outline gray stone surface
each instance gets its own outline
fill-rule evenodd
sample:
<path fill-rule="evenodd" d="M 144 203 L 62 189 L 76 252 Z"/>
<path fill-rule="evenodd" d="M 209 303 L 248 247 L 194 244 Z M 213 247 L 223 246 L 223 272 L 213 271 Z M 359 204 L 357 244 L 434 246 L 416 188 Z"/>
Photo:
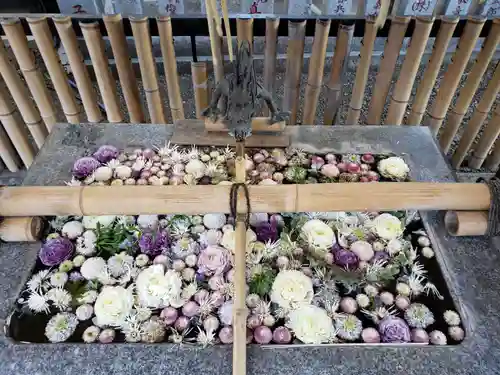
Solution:
<path fill-rule="evenodd" d="M 467 334 L 466 340 L 460 346 L 444 347 L 410 345 L 400 346 L 336 345 L 332 346 L 287 348 L 250 346 L 248 350 L 248 374 L 316 374 L 416 374 L 500 374 L 498 362 L 500 350 L 499 284 L 500 280 L 498 252 L 492 251 L 488 239 L 457 239 L 446 236 L 442 227 L 442 213 L 430 212 L 422 215 L 434 240 L 436 254 L 447 279 L 449 288 L 464 317 Z M 205 349 L 190 346 L 126 344 L 108 345 L 31 345 L 15 344 L 6 339 L 0 342 L 0 374 L 155 374 L 166 373 L 175 375 L 194 374 L 210 374 L 227 375 L 231 373 L 231 348 L 218 346 Z M 414 127 L 301 127 L 293 130 L 293 138 L 297 146 L 303 145 L 340 152 L 361 152 L 366 151 L 403 153 L 412 170 L 412 179 L 419 181 L 454 181 L 454 177 L 427 129 Z M 109 143 L 122 147 L 130 142 L 132 146 L 148 146 L 163 143 L 171 132 L 171 127 L 159 125 L 101 125 L 77 126 L 57 125 L 25 179 L 25 185 L 59 184 L 68 178 L 73 159 L 84 154 L 84 148 Z M 0 293 L 2 309 L 7 309 L 17 292 L 11 280 L 13 271 L 8 272 L 4 268 L 9 268 L 20 274 L 27 275 L 31 266 L 30 262 L 8 255 L 21 251 L 36 256 L 36 246 L 32 248 L 2 245 L 0 249 Z"/>

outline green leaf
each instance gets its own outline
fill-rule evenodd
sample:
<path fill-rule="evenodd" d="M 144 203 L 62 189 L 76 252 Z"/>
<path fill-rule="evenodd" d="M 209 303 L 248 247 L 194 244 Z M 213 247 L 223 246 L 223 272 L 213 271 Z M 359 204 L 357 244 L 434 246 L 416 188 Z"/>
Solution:
<path fill-rule="evenodd" d="M 262 272 L 257 274 L 251 279 L 249 283 L 249 287 L 250 293 L 254 293 L 262 297 L 270 293 L 275 277 L 273 270 L 269 268 L 264 268 Z"/>
<path fill-rule="evenodd" d="M 65 287 L 71 295 L 72 297 L 72 302 L 73 306 L 78 305 L 77 299 L 80 297 L 88 290 L 86 281 L 82 280 L 78 280 L 80 281 L 69 281 L 66 285 Z"/>

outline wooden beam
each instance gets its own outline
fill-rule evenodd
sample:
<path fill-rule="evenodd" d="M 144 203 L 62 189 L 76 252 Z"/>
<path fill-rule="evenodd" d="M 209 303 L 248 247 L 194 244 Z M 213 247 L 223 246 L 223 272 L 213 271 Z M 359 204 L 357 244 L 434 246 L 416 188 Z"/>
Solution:
<path fill-rule="evenodd" d="M 279 122 L 270 124 L 270 119 L 267 117 L 257 117 L 252 119 L 252 131 L 278 132 L 284 131 L 286 125 L 284 121 Z M 228 128 L 226 123 L 221 120 L 213 121 L 208 118 L 205 118 L 205 127 L 208 131 L 212 131 L 227 132 Z"/>

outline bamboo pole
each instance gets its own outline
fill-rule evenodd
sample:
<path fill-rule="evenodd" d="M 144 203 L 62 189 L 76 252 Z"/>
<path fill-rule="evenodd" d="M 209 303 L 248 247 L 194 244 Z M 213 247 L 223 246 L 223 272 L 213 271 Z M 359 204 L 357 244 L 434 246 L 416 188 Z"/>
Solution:
<path fill-rule="evenodd" d="M 371 57 L 377 32 L 377 28 L 375 25 L 375 20 L 371 17 L 366 20 L 365 31 L 360 52 L 359 61 L 356 72 L 355 80 L 350 102 L 346 121 L 345 125 L 355 125 L 358 123 L 363 102 L 365 89 L 371 62 Z"/>
<path fill-rule="evenodd" d="M 248 41 L 252 53 L 253 49 L 253 18 L 237 18 L 236 21 L 237 31 L 238 49 L 243 41 Z"/>
<path fill-rule="evenodd" d="M 483 94 L 478 104 L 475 109 L 471 118 L 467 124 L 463 134 L 452 158 L 452 164 L 454 168 L 459 168 L 467 154 L 467 153 L 489 113 L 500 90 L 500 63 L 497 63 L 496 69 Z"/>
<path fill-rule="evenodd" d="M 495 141 L 500 133 L 500 105 L 497 106 L 489 122 L 485 127 L 477 145 L 473 153 L 469 162 L 469 167 L 477 169 L 481 167 Z"/>
<path fill-rule="evenodd" d="M 341 24 L 339 26 L 335 48 L 329 80 L 326 89 L 327 104 L 324 113 L 324 117 L 323 121 L 324 125 L 331 125 L 336 123 L 339 109 L 342 103 L 342 96 L 345 73 L 347 69 L 354 29 L 354 25 L 345 25 Z"/>
<path fill-rule="evenodd" d="M 61 63 L 58 55 L 53 45 L 52 35 L 46 18 L 26 18 L 29 25 L 39 50 L 48 72 L 57 95 L 61 104 L 62 109 L 67 121 L 73 124 L 77 124 L 81 122 L 81 109 L 77 104 L 74 93 L 68 82 L 68 78 Z"/>
<path fill-rule="evenodd" d="M 331 22 L 330 20 L 317 20 L 316 23 L 314 40 L 312 48 L 312 54 L 309 61 L 308 80 L 305 92 L 305 100 L 302 124 L 314 124 L 318 100 L 321 91 L 325 61 L 328 38 Z"/>
<path fill-rule="evenodd" d="M 77 187 L 53 186 L 0 187 L 0 216 L 92 215 L 111 215 L 160 214 L 179 213 L 190 214 L 213 213 L 229 213 L 228 197 L 230 192 L 230 186 L 222 185 L 183 185 L 179 186 L 81 186 Z M 411 182 L 405 183 L 381 182 L 376 184 L 356 183 L 343 184 L 333 183 L 295 185 L 249 186 L 250 200 L 252 204 L 252 212 L 305 212 L 328 211 L 373 211 L 414 209 L 419 210 L 488 210 L 490 205 L 490 195 L 488 187 L 484 184 L 470 183 L 439 183 Z"/>
<path fill-rule="evenodd" d="M 39 112 L 30 99 L 30 96 L 28 91 L 22 82 L 14 66 L 8 58 L 5 48 L 3 43 L 0 43 L 0 73 L 19 110 L 24 121 L 35 142 L 37 149 L 41 148 L 47 135 L 47 129 L 43 123 Z"/>
<path fill-rule="evenodd" d="M 400 72 L 398 80 L 395 85 L 392 95 L 385 124 L 390 125 L 401 125 L 411 94 L 411 92 L 420 63 L 426 47 L 433 24 L 434 18 L 423 18 L 417 17 L 414 33 Z"/>
<path fill-rule="evenodd" d="M 120 122 L 124 120 L 121 113 L 116 91 L 116 82 L 112 76 L 108 64 L 108 59 L 105 54 L 104 43 L 99 28 L 99 23 L 95 22 L 91 23 L 85 23 L 81 22 L 79 23 L 91 59 L 98 85 L 104 105 L 108 122 Z"/>
<path fill-rule="evenodd" d="M 206 62 L 192 62 L 191 67 L 192 79 L 194 92 L 196 112 L 196 116 L 198 119 L 202 119 L 201 113 L 204 109 L 208 107 L 209 103 L 208 86 L 208 79 L 207 66 Z"/>
<path fill-rule="evenodd" d="M 395 69 L 400 53 L 405 36 L 410 17 L 396 17 L 391 17 L 391 25 L 388 38 L 379 65 L 379 69 L 377 75 L 366 121 L 370 125 L 380 125 L 382 120 L 382 114 L 390 88 Z"/>
<path fill-rule="evenodd" d="M 221 0 L 221 5 L 223 16 L 224 25 L 226 34 L 226 38 L 229 56 L 230 61 L 233 62 L 234 58 L 232 40 L 230 25 L 228 8 L 227 4 L 227 0 Z"/>
<path fill-rule="evenodd" d="M 433 134 L 437 135 L 444 119 L 459 83 L 481 31 L 486 19 L 478 19 L 469 17 L 466 24 L 465 29 L 461 37 L 451 63 L 444 74 L 438 91 L 432 107 L 429 113 L 429 119 L 428 124 Z"/>
<path fill-rule="evenodd" d="M 41 238 L 43 227 L 43 221 L 41 217 L 34 216 L 36 217 L 16 217 L 4 218 L 0 223 L 0 240 L 7 242 L 36 242 Z"/>
<path fill-rule="evenodd" d="M 447 211 L 444 220 L 445 226 L 449 234 L 453 236 L 481 236 L 486 234 L 488 227 L 488 211 Z"/>
<path fill-rule="evenodd" d="M 97 102 L 97 97 L 94 89 L 92 85 L 88 71 L 84 63 L 84 59 L 78 46 L 78 42 L 76 36 L 70 17 L 54 17 L 53 20 L 68 59 L 75 82 L 79 92 L 88 121 L 95 123 L 102 121 L 102 115 Z"/>
<path fill-rule="evenodd" d="M 498 141 L 491 154 L 486 160 L 485 167 L 491 170 L 497 170 L 500 164 L 500 144 Z"/>
<path fill-rule="evenodd" d="M 0 157 L 9 171 L 12 172 L 19 172 L 20 161 L 18 156 L 7 134 L 2 126 L 0 126 Z"/>
<path fill-rule="evenodd" d="M 131 122 L 134 123 L 143 123 L 145 119 L 136 78 L 133 68 L 129 53 L 121 15 L 118 14 L 114 15 L 104 15 L 103 18 L 112 49 L 115 62 L 120 83 Z"/>
<path fill-rule="evenodd" d="M 455 29 L 458 22 L 458 18 L 451 19 L 449 18 L 442 18 L 440 28 L 434 43 L 433 51 L 424 72 L 424 74 L 417 89 L 416 95 L 412 105 L 411 111 L 408 117 L 406 124 L 411 125 L 420 125 L 428 103 L 431 94 L 448 48 L 449 43 L 453 35 Z"/>
<path fill-rule="evenodd" d="M 464 85 L 459 94 L 454 108 L 448 113 L 448 117 L 439 140 L 443 152 L 447 153 L 467 111 L 478 88 L 484 74 L 495 52 L 500 39 L 500 19 L 495 19 L 492 23 L 492 27 L 482 46 L 481 50 L 478 54 L 471 70 L 468 75 Z"/>
<path fill-rule="evenodd" d="M 27 85 L 39 110 L 41 115 L 48 130 L 50 131 L 56 122 L 56 117 L 53 105 L 43 77 L 36 65 L 34 55 L 30 49 L 22 25 L 18 19 L 3 20 L 1 23 L 10 45 L 18 63 Z"/>
<path fill-rule="evenodd" d="M 0 120 L 13 145 L 24 164 L 28 168 L 32 163 L 36 154 L 28 140 L 26 129 L 18 111 L 11 103 L 10 99 L 3 90 L 0 90 Z"/>
<path fill-rule="evenodd" d="M 263 82 L 264 88 L 272 95 L 274 92 L 277 58 L 277 46 L 278 36 L 279 18 L 267 18 L 266 21 L 265 49 L 264 58 L 264 73 Z M 266 116 L 269 115 L 269 110 L 266 106 L 263 110 L 263 114 Z"/>
<path fill-rule="evenodd" d="M 224 71 L 222 51 L 222 39 L 220 35 L 218 35 L 216 24 L 214 17 L 217 15 L 212 15 L 210 0 L 204 0 L 206 4 L 207 18 L 210 42 L 212 57 L 212 61 L 215 79 L 216 84 L 217 83 L 224 79 Z"/>
<path fill-rule="evenodd" d="M 290 125 L 295 125 L 297 121 L 297 114 L 299 105 L 300 93 L 300 82 L 303 63 L 303 58 L 305 42 L 305 31 L 306 21 L 289 21 L 288 26 L 288 42 L 286 62 L 286 70 L 284 86 L 284 90 L 283 107 L 284 111 L 290 112 L 290 115 L 288 123 Z"/>
<path fill-rule="evenodd" d="M 138 57 L 142 80 L 147 102 L 151 120 L 151 123 L 155 123 L 157 124 L 166 122 L 163 109 L 163 105 L 158 84 L 158 78 L 156 66 L 152 52 L 152 47 L 148 19 L 147 17 L 131 17 L 130 21 L 135 42 Z"/>
<path fill-rule="evenodd" d="M 177 71 L 177 65 L 173 39 L 172 26 L 170 17 L 159 17 L 157 20 L 158 29 L 160 37 L 160 43 L 164 64 L 163 62 L 168 91 L 168 97 L 173 121 L 185 119 L 183 103 L 181 96 L 179 82 L 179 77 Z"/>

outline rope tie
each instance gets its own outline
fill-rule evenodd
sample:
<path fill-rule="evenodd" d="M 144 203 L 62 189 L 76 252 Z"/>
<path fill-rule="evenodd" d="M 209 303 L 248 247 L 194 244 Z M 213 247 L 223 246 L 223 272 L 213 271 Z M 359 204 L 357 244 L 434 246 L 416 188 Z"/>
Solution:
<path fill-rule="evenodd" d="M 500 236 L 500 179 L 497 172 L 497 176 L 493 177 L 488 181 L 482 178 L 478 179 L 477 182 L 484 183 L 488 186 L 490 193 L 491 200 L 488 215 L 488 226 L 486 236 L 493 237 Z"/>
<path fill-rule="evenodd" d="M 231 185 L 229 206 L 230 206 L 230 212 L 231 218 L 232 216 L 236 222 L 238 216 L 237 210 L 238 192 L 239 188 L 243 189 L 245 196 L 247 208 L 247 212 L 245 215 L 245 224 L 247 228 L 249 227 L 250 211 L 251 213 L 250 200 L 249 193 L 247 185 L 244 183 L 234 183 Z"/>

